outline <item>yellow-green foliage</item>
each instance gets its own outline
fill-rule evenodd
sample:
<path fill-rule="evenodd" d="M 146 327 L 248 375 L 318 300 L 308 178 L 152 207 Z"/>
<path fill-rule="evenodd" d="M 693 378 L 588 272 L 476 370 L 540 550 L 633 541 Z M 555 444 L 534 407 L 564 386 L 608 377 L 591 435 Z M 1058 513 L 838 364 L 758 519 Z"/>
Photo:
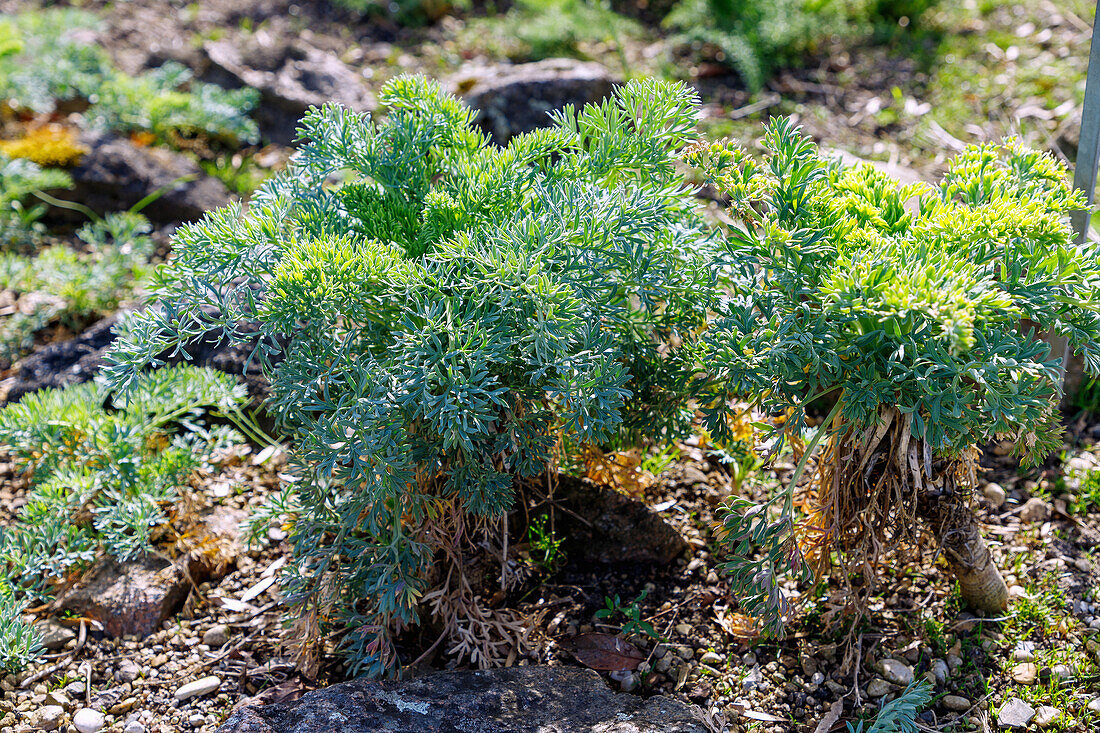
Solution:
<path fill-rule="evenodd" d="M 77 164 L 87 150 L 84 146 L 80 145 L 73 130 L 59 125 L 47 125 L 29 130 L 24 136 L 13 140 L 0 142 L 0 150 L 11 158 L 27 159 L 42 167 L 59 167 L 66 168 Z"/>

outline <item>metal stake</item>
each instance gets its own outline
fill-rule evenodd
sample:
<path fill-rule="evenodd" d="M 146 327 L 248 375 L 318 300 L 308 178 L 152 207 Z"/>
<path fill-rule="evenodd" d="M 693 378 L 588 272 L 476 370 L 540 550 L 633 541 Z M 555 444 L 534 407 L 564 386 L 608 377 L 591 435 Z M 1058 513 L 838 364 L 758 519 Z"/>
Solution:
<path fill-rule="evenodd" d="M 1071 213 L 1071 220 L 1077 235 L 1077 243 L 1084 243 L 1087 238 L 1092 210 L 1094 204 L 1098 167 L 1100 163 L 1100 24 L 1094 20 L 1079 141 L 1074 179 L 1074 187 L 1084 192 L 1087 200 L 1087 209 Z M 1100 0 L 1098 0 L 1097 9 L 1100 14 Z"/>

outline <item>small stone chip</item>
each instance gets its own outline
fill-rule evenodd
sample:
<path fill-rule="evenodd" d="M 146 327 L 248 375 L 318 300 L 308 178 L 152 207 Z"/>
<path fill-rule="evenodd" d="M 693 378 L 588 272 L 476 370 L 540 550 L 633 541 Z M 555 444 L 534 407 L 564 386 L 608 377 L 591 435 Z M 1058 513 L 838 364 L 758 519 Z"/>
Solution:
<path fill-rule="evenodd" d="M 1026 728 L 1031 721 L 1035 716 L 1036 712 L 1034 708 L 1018 698 L 1011 698 L 1003 705 L 998 713 L 998 723 L 1001 728 Z"/>

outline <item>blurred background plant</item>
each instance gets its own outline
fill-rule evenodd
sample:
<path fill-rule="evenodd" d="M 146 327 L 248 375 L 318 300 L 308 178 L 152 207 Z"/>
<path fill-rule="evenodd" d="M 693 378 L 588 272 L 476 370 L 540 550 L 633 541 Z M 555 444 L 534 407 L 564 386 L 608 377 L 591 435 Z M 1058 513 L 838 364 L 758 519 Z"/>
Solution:
<path fill-rule="evenodd" d="M 83 106 L 83 113 L 90 126 L 119 133 L 148 132 L 161 142 L 175 142 L 198 136 L 211 143 L 225 145 L 258 142 L 257 124 L 248 116 L 259 99 L 257 90 L 246 88 L 231 90 L 193 80 L 192 71 L 174 61 L 134 77 L 116 69 L 107 52 L 95 42 L 99 22 L 94 15 L 75 8 L 57 8 L 23 12 L 0 20 L 0 39 L 7 39 L 0 47 L 0 96 L 12 110 L 37 114 L 52 113 L 62 105 Z"/>

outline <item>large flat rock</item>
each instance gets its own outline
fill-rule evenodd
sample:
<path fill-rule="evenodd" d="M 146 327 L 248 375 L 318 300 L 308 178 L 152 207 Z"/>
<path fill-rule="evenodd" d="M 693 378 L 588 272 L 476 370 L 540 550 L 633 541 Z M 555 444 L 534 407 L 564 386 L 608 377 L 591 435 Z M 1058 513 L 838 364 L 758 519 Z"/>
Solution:
<path fill-rule="evenodd" d="M 352 681 L 313 692 L 294 702 L 238 709 L 217 733 L 318 733 L 334 731 L 352 733 L 707 733 L 688 705 L 662 695 L 646 699 L 612 692 L 595 671 L 569 667 L 527 666 L 493 670 L 442 672 L 403 682 Z"/>

